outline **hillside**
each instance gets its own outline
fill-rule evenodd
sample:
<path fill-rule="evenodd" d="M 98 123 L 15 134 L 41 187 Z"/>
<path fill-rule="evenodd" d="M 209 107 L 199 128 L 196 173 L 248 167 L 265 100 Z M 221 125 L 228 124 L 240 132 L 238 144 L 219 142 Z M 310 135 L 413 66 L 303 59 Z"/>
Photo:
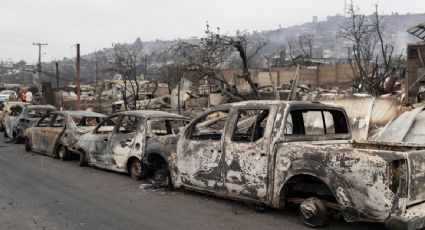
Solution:
<path fill-rule="evenodd" d="M 340 28 L 346 18 L 342 16 L 328 16 L 326 20 L 306 23 L 299 25 L 267 31 L 254 31 L 249 34 L 253 37 L 259 37 L 267 41 L 267 44 L 251 62 L 251 68 L 261 68 L 265 67 L 263 56 L 283 56 L 288 59 L 288 41 L 292 40 L 296 40 L 298 36 L 305 34 L 313 34 L 313 57 L 342 61 L 347 58 L 347 44 L 342 37 L 339 36 Z M 384 28 L 384 35 L 387 41 L 395 47 L 394 53 L 398 54 L 405 50 L 406 44 L 417 42 L 417 38 L 407 33 L 406 30 L 410 27 L 425 21 L 425 13 L 423 14 L 409 14 L 403 15 L 395 14 L 382 16 Z M 164 80 L 164 76 L 161 75 L 157 68 L 170 60 L 170 57 L 164 54 L 167 49 L 181 40 L 162 41 L 164 40 L 147 41 L 137 38 L 133 44 L 123 44 L 126 45 L 135 45 L 140 47 L 139 58 L 140 56 L 140 65 L 144 66 L 146 60 L 148 75 L 153 79 Z M 99 51 L 82 56 L 81 67 L 81 74 L 83 82 L 87 83 L 94 82 L 95 74 L 95 62 L 98 61 L 98 79 L 111 78 L 112 74 L 106 71 L 113 60 L 114 53 L 112 47 L 106 47 Z M 61 85 L 73 82 L 75 78 L 75 59 L 64 58 L 59 64 L 61 71 Z M 28 83 L 28 74 L 22 74 L 21 78 L 19 73 L 13 72 L 13 77 L 7 78 L 4 81 Z M 54 73 L 54 63 L 45 63 L 46 72 Z M 238 68 L 238 62 L 229 62 L 228 68 Z M 198 38 L 184 39 L 184 41 L 194 42 L 198 41 Z M 49 81 L 53 77 L 45 75 L 44 80 Z M 296 49 L 292 51 L 296 54 L 301 52 Z"/>

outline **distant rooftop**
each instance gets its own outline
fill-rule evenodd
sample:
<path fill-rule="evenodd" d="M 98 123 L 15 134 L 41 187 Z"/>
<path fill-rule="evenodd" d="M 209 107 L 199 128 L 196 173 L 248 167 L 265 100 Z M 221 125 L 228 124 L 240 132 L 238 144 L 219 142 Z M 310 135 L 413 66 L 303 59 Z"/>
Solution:
<path fill-rule="evenodd" d="M 425 40 L 425 22 L 415 26 L 408 29 L 407 32 L 423 40 Z"/>

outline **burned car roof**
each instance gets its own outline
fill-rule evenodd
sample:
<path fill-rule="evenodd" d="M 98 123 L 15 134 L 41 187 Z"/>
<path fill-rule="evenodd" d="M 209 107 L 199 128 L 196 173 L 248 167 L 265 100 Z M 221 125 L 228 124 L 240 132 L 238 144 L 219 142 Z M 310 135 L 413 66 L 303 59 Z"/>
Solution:
<path fill-rule="evenodd" d="M 56 110 L 56 107 L 55 107 L 51 105 L 25 105 L 26 109 L 31 110 Z"/>
<path fill-rule="evenodd" d="M 119 112 L 112 115 L 114 115 L 118 114 L 131 115 L 147 117 L 156 117 L 160 118 L 162 117 L 175 118 L 188 119 L 190 118 L 186 117 L 176 114 L 161 111 L 151 110 L 135 110 L 131 111 L 127 111 Z"/>
<path fill-rule="evenodd" d="M 87 111 L 54 111 L 53 114 L 58 114 L 74 116 L 78 116 L 93 117 L 107 117 L 106 115 L 99 113 Z"/>

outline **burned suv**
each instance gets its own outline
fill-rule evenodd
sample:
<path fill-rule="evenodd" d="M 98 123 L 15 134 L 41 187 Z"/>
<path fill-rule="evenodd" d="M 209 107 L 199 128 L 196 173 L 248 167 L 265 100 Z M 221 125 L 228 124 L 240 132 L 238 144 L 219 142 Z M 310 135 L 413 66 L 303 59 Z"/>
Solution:
<path fill-rule="evenodd" d="M 152 173 L 159 178 L 163 178 L 163 174 L 167 172 L 168 162 L 170 154 L 170 150 L 175 148 L 178 137 L 177 135 L 182 127 L 189 123 L 190 119 L 179 115 L 160 111 L 142 110 L 137 111 L 129 111 L 116 113 L 108 117 L 91 132 L 82 136 L 76 144 L 76 148 L 80 154 L 80 165 L 84 166 L 88 165 L 119 172 L 129 173 L 132 178 L 139 179 L 147 176 Z"/>

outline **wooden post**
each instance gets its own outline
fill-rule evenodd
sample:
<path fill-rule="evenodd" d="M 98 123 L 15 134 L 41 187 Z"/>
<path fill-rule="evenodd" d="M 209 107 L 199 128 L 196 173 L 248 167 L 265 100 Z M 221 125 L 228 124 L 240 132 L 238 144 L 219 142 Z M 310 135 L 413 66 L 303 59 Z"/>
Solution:
<path fill-rule="evenodd" d="M 319 85 L 319 80 L 320 70 L 321 66 L 317 66 L 316 71 L 316 77 L 315 82 L 316 80 L 315 84 L 316 83 L 315 87 L 318 87 Z"/>
<path fill-rule="evenodd" d="M 55 62 L 56 76 L 56 88 L 59 89 L 59 71 L 58 62 Z"/>
<path fill-rule="evenodd" d="M 339 76 L 339 65 L 341 64 L 336 64 L 335 67 L 335 76 L 336 84 L 339 84 L 339 80 L 338 82 Z"/>
<path fill-rule="evenodd" d="M 80 110 L 80 44 L 77 44 L 77 48 L 76 63 L 76 76 L 77 92 L 77 96 L 76 109 L 79 110 Z"/>

